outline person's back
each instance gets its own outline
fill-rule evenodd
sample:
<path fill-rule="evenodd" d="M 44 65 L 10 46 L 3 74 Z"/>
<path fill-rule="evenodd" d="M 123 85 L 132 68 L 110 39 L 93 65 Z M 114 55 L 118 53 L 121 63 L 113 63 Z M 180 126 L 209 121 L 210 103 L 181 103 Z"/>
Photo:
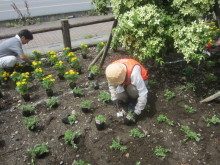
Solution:
<path fill-rule="evenodd" d="M 1 43 L 0 44 L 0 59 L 1 57 L 10 56 L 18 56 L 18 54 L 23 54 L 23 52 L 21 48 L 22 44 L 21 46 L 21 43 L 18 38 L 14 37 L 11 38 L 6 40 Z"/>

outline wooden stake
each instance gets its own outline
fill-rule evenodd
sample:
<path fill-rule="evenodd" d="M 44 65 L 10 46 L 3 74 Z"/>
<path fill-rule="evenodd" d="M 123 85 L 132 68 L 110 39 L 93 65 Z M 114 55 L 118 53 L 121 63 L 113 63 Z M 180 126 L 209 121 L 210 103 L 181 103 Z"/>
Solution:
<path fill-rule="evenodd" d="M 203 103 L 211 101 L 219 97 L 220 95 L 220 91 L 218 91 L 218 92 L 200 101 L 200 103 Z"/>

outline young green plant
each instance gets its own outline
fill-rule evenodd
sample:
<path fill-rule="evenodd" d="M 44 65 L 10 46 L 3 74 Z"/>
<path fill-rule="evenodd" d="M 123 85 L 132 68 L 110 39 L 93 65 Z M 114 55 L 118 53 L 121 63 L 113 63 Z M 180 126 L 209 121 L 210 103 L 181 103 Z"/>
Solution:
<path fill-rule="evenodd" d="M 187 89 L 192 89 L 194 92 L 196 89 L 196 87 L 194 83 L 187 83 L 187 84 L 180 87 L 180 90 L 185 91 L 189 90 Z"/>
<path fill-rule="evenodd" d="M 86 108 L 90 109 L 91 107 L 91 105 L 93 101 L 91 100 L 84 100 L 80 105 L 79 103 L 79 107 L 82 108 Z"/>
<path fill-rule="evenodd" d="M 169 101 L 175 97 L 175 93 L 171 91 L 167 90 L 166 90 L 164 94 L 166 102 L 167 101 Z"/>
<path fill-rule="evenodd" d="M 119 150 L 123 152 L 127 150 L 127 147 L 120 144 L 121 143 L 120 140 L 119 136 L 115 139 L 117 140 L 113 139 L 112 141 L 112 145 L 111 143 L 110 149 Z"/>
<path fill-rule="evenodd" d="M 215 115 L 213 115 L 212 118 L 209 118 L 203 117 L 204 121 L 207 122 L 207 127 L 210 127 L 212 123 L 214 125 L 215 125 L 219 123 L 220 123 L 220 119 Z"/>
<path fill-rule="evenodd" d="M 154 151 L 155 155 L 162 158 L 163 160 L 166 156 L 166 153 L 169 152 L 171 152 L 171 149 L 167 149 L 160 146 L 156 146 Z"/>
<path fill-rule="evenodd" d="M 174 126 L 174 122 L 171 120 L 167 118 L 168 117 L 162 114 L 161 114 L 157 117 L 157 121 L 160 123 L 164 122 L 169 125 L 172 126 Z"/>
<path fill-rule="evenodd" d="M 100 122 L 98 123 L 105 123 L 106 121 L 106 120 L 105 116 L 101 115 L 99 115 L 95 117 L 95 120 Z"/>
<path fill-rule="evenodd" d="M 30 130 L 34 130 L 36 127 L 36 123 L 40 120 L 35 116 L 31 117 L 24 117 L 24 123 L 27 129 L 28 128 Z"/>
<path fill-rule="evenodd" d="M 187 105 L 184 105 L 184 108 L 186 112 L 191 113 L 195 113 L 196 112 L 196 108 L 195 110 L 194 108 Z"/>
<path fill-rule="evenodd" d="M 107 103 L 111 100 L 111 96 L 110 93 L 104 91 L 100 91 L 99 95 L 98 96 L 99 100 L 103 102 L 103 103 Z"/>
<path fill-rule="evenodd" d="M 38 144 L 33 147 L 35 148 L 30 148 L 26 150 L 31 154 L 32 158 L 37 158 L 35 157 L 40 156 L 46 153 L 49 153 L 49 150 L 47 144 L 49 143 L 41 143 L 43 144 Z"/>
<path fill-rule="evenodd" d="M 46 101 L 47 108 L 48 106 L 49 108 L 50 109 L 56 105 L 57 105 L 58 101 L 59 101 L 58 98 L 54 97 L 51 98 Z"/>
<path fill-rule="evenodd" d="M 189 139 L 193 139 L 198 142 L 200 141 L 200 136 L 202 136 L 198 133 L 194 132 L 191 130 L 190 130 L 189 126 L 183 126 L 179 129 L 184 132 L 185 132 L 185 138 L 182 140 L 185 142 Z"/>
<path fill-rule="evenodd" d="M 68 144 L 68 143 L 72 145 L 73 148 L 77 149 L 78 148 L 74 140 L 74 137 L 78 137 L 82 134 L 80 132 L 76 131 L 73 132 L 69 130 L 67 130 L 64 135 L 64 139 L 63 137 L 64 141 L 64 143 L 67 144 Z"/>
<path fill-rule="evenodd" d="M 130 136 L 135 137 L 141 138 L 145 137 L 145 134 L 144 133 L 140 133 L 142 132 L 137 128 L 135 128 L 130 131 Z"/>
<path fill-rule="evenodd" d="M 91 66 L 89 70 L 90 70 L 90 72 L 94 75 L 98 75 L 100 73 L 100 69 L 99 66 L 95 65 L 94 65 L 92 66 Z"/>

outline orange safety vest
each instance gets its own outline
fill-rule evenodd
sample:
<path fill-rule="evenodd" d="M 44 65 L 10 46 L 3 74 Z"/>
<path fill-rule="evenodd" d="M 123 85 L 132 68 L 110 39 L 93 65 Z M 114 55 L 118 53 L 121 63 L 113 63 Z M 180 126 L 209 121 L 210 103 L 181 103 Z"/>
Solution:
<path fill-rule="evenodd" d="M 127 70 L 126 75 L 125 81 L 123 83 L 124 85 L 128 85 L 131 84 L 131 74 L 135 65 L 139 65 L 141 69 L 141 75 L 143 79 L 144 80 L 148 79 L 148 73 L 147 71 L 140 63 L 133 59 L 120 59 L 113 62 L 114 63 L 121 63 L 125 65 Z"/>

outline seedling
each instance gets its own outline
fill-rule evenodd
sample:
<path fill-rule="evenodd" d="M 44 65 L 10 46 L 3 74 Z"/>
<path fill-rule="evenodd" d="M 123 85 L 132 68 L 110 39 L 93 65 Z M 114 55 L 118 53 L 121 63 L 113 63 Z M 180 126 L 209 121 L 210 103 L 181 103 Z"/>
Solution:
<path fill-rule="evenodd" d="M 107 103 L 111 100 L 111 96 L 110 93 L 103 91 L 101 91 L 98 96 L 99 100 L 103 102 L 103 103 Z"/>
<path fill-rule="evenodd" d="M 166 156 L 166 153 L 169 152 L 171 152 L 171 149 L 167 149 L 160 146 L 156 146 L 154 151 L 155 155 L 162 158 L 163 160 Z"/>
<path fill-rule="evenodd" d="M 98 123 L 105 123 L 106 121 L 106 120 L 105 116 L 101 115 L 99 115 L 95 117 L 95 120 L 100 122 Z"/>
<path fill-rule="evenodd" d="M 210 127 L 212 123 L 214 125 L 220 123 L 220 119 L 215 115 L 213 116 L 211 117 L 213 118 L 207 118 L 203 117 L 204 121 L 208 122 L 207 123 L 207 127 Z"/>
<path fill-rule="evenodd" d="M 75 87 L 73 90 L 73 93 L 81 96 L 83 95 L 83 89 L 79 87 Z"/>
<path fill-rule="evenodd" d="M 196 89 L 195 84 L 193 83 L 187 83 L 187 84 L 180 87 L 181 90 L 183 91 L 187 91 L 188 89 L 192 89 L 194 92 Z"/>
<path fill-rule="evenodd" d="M 27 117 L 32 115 L 35 109 L 35 106 L 28 104 L 26 105 L 22 105 L 19 107 L 22 111 L 23 116 L 26 116 Z"/>
<path fill-rule="evenodd" d="M 91 105 L 93 101 L 89 100 L 84 100 L 80 105 L 79 103 L 79 107 L 82 108 L 86 108 L 90 109 L 91 107 Z"/>
<path fill-rule="evenodd" d="M 28 128 L 30 130 L 34 130 L 36 127 L 36 123 L 39 121 L 37 117 L 35 116 L 33 117 L 24 117 L 24 123 L 27 129 Z"/>
<path fill-rule="evenodd" d="M 71 125 L 75 123 L 76 123 L 77 119 L 77 118 L 76 114 L 70 114 L 72 115 L 68 116 L 68 120 Z"/>
<path fill-rule="evenodd" d="M 119 135 L 115 141 L 113 138 L 112 145 L 111 144 L 110 149 L 119 150 L 123 152 L 127 150 L 127 147 L 120 144 L 120 140 Z"/>
<path fill-rule="evenodd" d="M 174 126 L 174 122 L 171 120 L 167 118 L 168 117 L 162 114 L 161 114 L 157 117 L 157 121 L 160 123 L 164 122 L 169 125 L 172 126 Z"/>
<path fill-rule="evenodd" d="M 31 105 L 32 104 L 28 104 L 26 105 L 21 105 L 19 108 L 24 111 L 34 111 L 35 110 L 35 106 Z"/>
<path fill-rule="evenodd" d="M 88 163 L 87 163 L 82 160 L 78 160 L 76 161 L 75 159 L 72 165 L 92 165 Z"/>
<path fill-rule="evenodd" d="M 216 63 L 217 62 L 211 61 L 206 61 L 206 64 L 208 68 L 214 67 Z"/>
<path fill-rule="evenodd" d="M 105 42 L 102 42 L 98 43 L 96 47 L 98 52 L 102 50 L 105 45 L 106 45 Z"/>
<path fill-rule="evenodd" d="M 171 99 L 175 97 L 175 93 L 168 90 L 166 90 L 164 94 L 166 101 L 170 101 Z"/>
<path fill-rule="evenodd" d="M 132 111 L 128 111 L 127 115 L 126 113 L 126 118 L 131 121 L 135 122 L 135 120 L 134 115 Z"/>
<path fill-rule="evenodd" d="M 190 130 L 189 126 L 182 126 L 180 130 L 184 132 L 185 132 L 185 139 L 182 140 L 185 142 L 189 139 L 193 139 L 198 142 L 200 141 L 200 137 L 201 135 L 197 133 L 192 131 L 193 130 Z"/>
<path fill-rule="evenodd" d="M 49 150 L 47 146 L 48 143 L 41 143 L 43 144 L 38 144 L 33 147 L 35 148 L 30 148 L 26 150 L 31 154 L 32 158 L 34 158 L 42 156 L 44 154 L 49 153 Z"/>
<path fill-rule="evenodd" d="M 94 75 L 98 75 L 100 73 L 100 69 L 99 66 L 95 65 L 94 65 L 90 67 L 90 72 Z"/>
<path fill-rule="evenodd" d="M 137 128 L 135 128 L 130 131 L 130 136 L 135 137 L 141 138 L 145 137 L 145 134 L 140 132 L 141 131 Z"/>
<path fill-rule="evenodd" d="M 67 130 L 64 135 L 64 139 L 63 137 L 64 141 L 64 143 L 67 144 L 69 143 L 70 144 L 76 149 L 78 148 L 75 141 L 77 139 L 74 139 L 78 137 L 82 134 L 80 132 L 76 131 L 72 132 L 69 130 Z"/>
<path fill-rule="evenodd" d="M 158 82 L 154 80 L 150 80 L 149 79 L 148 84 L 150 87 L 155 86 L 159 86 L 159 82 Z"/>
<path fill-rule="evenodd" d="M 217 81 L 218 77 L 217 79 L 217 75 L 216 77 L 213 73 L 208 73 L 210 74 L 206 74 L 205 77 L 206 82 L 209 82 L 207 83 L 212 82 L 213 82 Z"/>
<path fill-rule="evenodd" d="M 195 113 L 196 111 L 194 108 L 187 105 L 184 105 L 184 108 L 186 112 L 191 113 Z"/>
<path fill-rule="evenodd" d="M 47 108 L 48 106 L 51 110 L 51 108 L 56 106 L 58 103 L 58 98 L 54 97 L 51 98 L 46 101 Z"/>

